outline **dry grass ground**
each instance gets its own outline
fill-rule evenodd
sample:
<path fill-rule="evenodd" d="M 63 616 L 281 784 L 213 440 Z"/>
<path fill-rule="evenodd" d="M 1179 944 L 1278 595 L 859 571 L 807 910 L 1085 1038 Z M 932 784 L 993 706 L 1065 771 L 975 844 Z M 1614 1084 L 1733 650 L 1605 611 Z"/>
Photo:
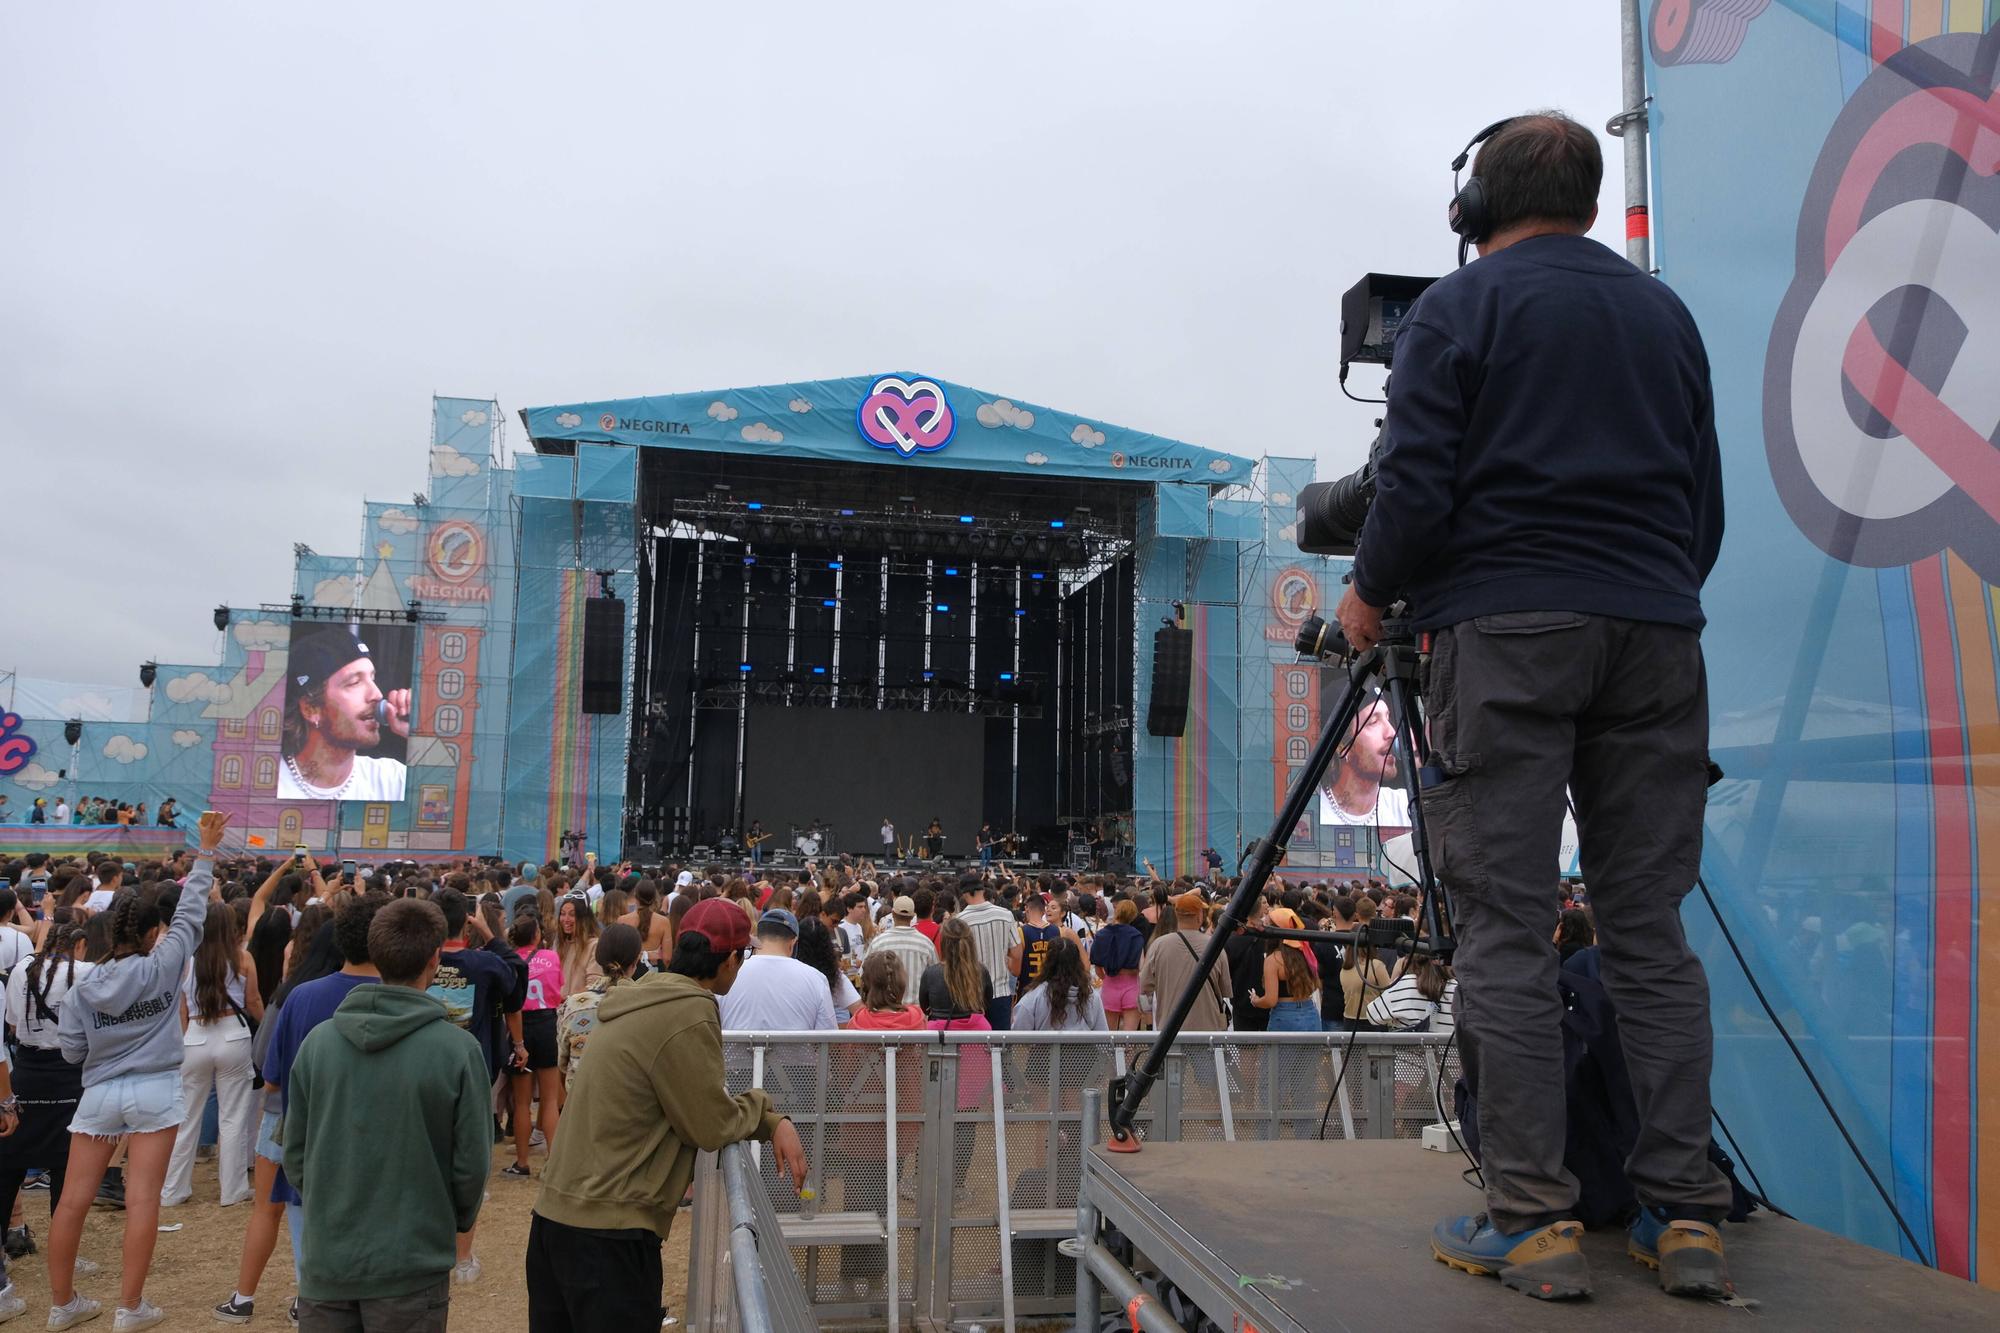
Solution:
<path fill-rule="evenodd" d="M 146 1290 L 146 1297 L 169 1312 L 165 1328 L 221 1328 L 210 1310 L 234 1289 L 249 1206 L 222 1209 L 214 1202 L 219 1196 L 213 1161 L 196 1163 L 194 1202 L 161 1211 L 162 1225 L 182 1224 L 179 1231 L 160 1234 Z M 455 1333 L 511 1333 L 526 1326 L 524 1257 L 530 1212 L 538 1182 L 501 1177 L 497 1170 L 513 1160 L 511 1147 L 495 1150 L 489 1200 L 482 1210 L 475 1251 L 484 1269 L 476 1284 L 453 1287 L 450 1324 Z M 78 1281 L 79 1290 L 104 1302 L 105 1315 L 87 1327 L 108 1330 L 120 1287 L 120 1252 L 124 1213 L 93 1208 L 81 1252 L 102 1264 L 101 1274 Z M 286 1301 L 295 1293 L 288 1240 L 281 1229 L 278 1248 L 257 1293 L 257 1312 L 251 1328 L 284 1329 Z M 44 1255 L 40 1252 L 9 1264 L 10 1274 L 29 1306 L 18 1327 L 39 1327 L 50 1302 Z M 677 1316 L 681 1311 L 686 1281 L 689 1213 L 683 1211 L 666 1248 L 664 1301 Z M 25 1193 L 25 1218 L 40 1246 L 49 1228 L 47 1194 Z M 392 1223 L 393 1212 L 385 1207 L 384 1225 Z M 540 1154 L 533 1161 L 539 1175 Z"/>

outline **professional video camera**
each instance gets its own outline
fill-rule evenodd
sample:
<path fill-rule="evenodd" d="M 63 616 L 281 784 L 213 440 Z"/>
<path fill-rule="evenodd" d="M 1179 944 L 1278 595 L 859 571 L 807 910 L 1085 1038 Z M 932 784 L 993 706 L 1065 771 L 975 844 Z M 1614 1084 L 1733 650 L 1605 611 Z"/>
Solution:
<path fill-rule="evenodd" d="M 1376 491 L 1376 465 L 1383 445 L 1382 420 L 1376 419 L 1377 433 L 1366 460 L 1355 472 L 1332 481 L 1312 483 L 1302 488 L 1296 500 L 1296 541 L 1301 550 L 1314 554 L 1352 556 Z M 1349 367 L 1356 362 L 1391 366 L 1396 335 L 1415 300 L 1435 279 L 1370 273 L 1343 295 L 1341 307 L 1341 353 L 1339 380 L 1344 393 Z"/>

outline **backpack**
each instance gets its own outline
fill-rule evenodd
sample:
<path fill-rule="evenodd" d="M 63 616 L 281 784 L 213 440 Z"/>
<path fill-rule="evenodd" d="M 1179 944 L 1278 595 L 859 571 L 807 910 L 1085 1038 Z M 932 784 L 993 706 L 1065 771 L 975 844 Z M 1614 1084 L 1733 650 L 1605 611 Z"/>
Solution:
<path fill-rule="evenodd" d="M 1637 1212 L 1638 1199 L 1624 1168 L 1636 1141 L 1639 1122 L 1612 1002 L 1596 975 L 1597 949 L 1581 950 L 1558 974 L 1557 985 L 1566 1006 L 1562 1025 L 1566 1127 L 1564 1166 L 1580 1183 L 1575 1218 L 1588 1229 L 1624 1224 Z M 1477 1161 L 1480 1157 L 1475 1067 L 1469 1060 L 1454 1087 L 1454 1108 L 1467 1152 Z M 1727 1220 L 1742 1223 L 1760 1202 L 1737 1179 L 1734 1164 L 1710 1138 L 1708 1156 L 1730 1182 L 1732 1198 Z"/>

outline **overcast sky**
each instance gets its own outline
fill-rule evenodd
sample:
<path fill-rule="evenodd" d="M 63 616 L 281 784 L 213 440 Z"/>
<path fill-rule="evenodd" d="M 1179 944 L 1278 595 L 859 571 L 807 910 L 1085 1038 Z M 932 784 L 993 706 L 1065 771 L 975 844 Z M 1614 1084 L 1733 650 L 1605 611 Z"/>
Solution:
<path fill-rule="evenodd" d="M 11 521 L 0 572 L 0 671 L 130 685 L 139 661 L 213 662 L 212 607 L 284 599 L 294 540 L 331 555 L 359 547 L 363 497 L 402 500 L 424 485 L 430 393 L 498 397 L 509 414 L 524 406 L 908 369 L 1240 454 L 1310 454 L 1328 477 L 1360 461 L 1371 414 L 1336 391 L 1337 297 L 1364 271 L 1439 272 L 1455 259 L 1443 218 L 1451 157 L 1482 124 L 1527 107 L 1560 106 L 1599 130 L 1619 104 L 1618 6 L 1611 0 L 1148 4 L 226 4 L 179 0 L 169 5 L 7 5 L 0 18 L 0 465 Z M 1598 239 L 1620 244 L 1617 141 L 1604 138 L 1608 167 Z"/>

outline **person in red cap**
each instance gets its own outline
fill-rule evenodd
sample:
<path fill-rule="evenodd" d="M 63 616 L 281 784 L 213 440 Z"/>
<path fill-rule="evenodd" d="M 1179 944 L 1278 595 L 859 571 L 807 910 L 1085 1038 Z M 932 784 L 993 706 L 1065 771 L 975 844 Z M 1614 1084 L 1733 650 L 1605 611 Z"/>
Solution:
<path fill-rule="evenodd" d="M 799 1135 L 759 1088 L 732 1097 L 726 1091 L 717 998 L 732 989 L 750 940 L 748 919 L 736 902 L 717 898 L 698 902 L 684 917 L 667 971 L 607 991 L 598 1008 L 588 1061 L 581 1063 L 564 1108 L 563 1133 L 554 1139 L 532 1215 L 526 1265 L 531 1333 L 566 1333 L 575 1329 L 652 1328 L 661 1320 L 662 1245 L 693 1176 L 696 1154 L 748 1139 L 769 1140 L 781 1171 L 800 1189 L 807 1163 Z"/>

